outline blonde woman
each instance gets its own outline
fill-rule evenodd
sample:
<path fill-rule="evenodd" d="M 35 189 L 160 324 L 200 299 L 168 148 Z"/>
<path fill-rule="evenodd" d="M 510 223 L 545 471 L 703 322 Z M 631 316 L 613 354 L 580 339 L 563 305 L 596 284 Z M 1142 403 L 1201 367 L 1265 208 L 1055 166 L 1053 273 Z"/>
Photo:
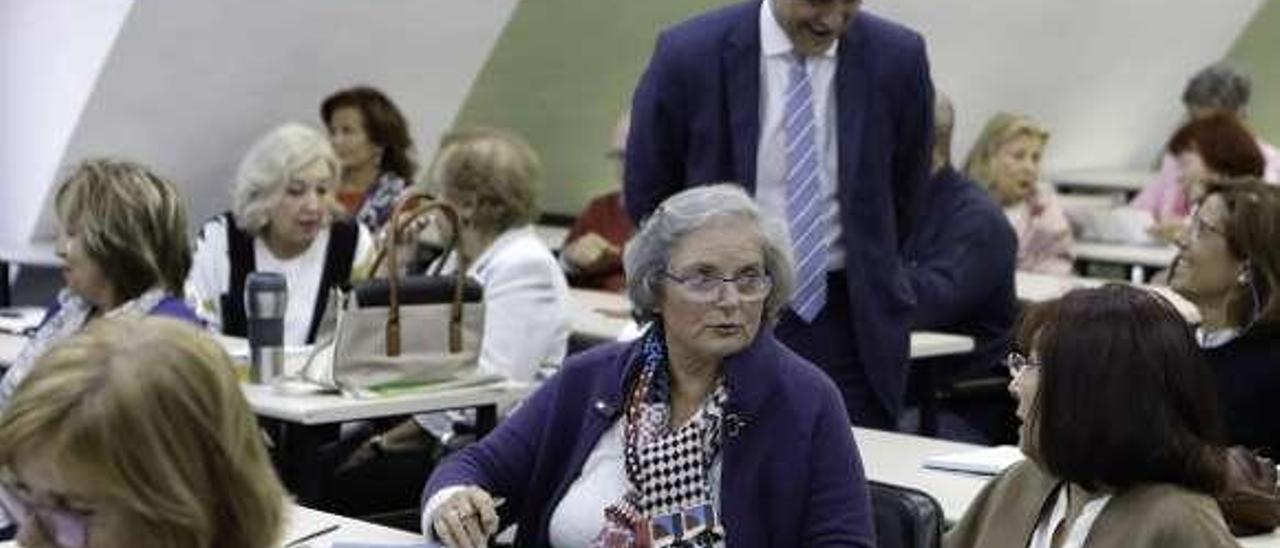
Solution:
<path fill-rule="evenodd" d="M 540 365 L 557 365 L 566 357 L 569 332 L 569 297 L 567 279 L 556 259 L 531 226 L 536 217 L 536 190 L 542 167 L 533 148 L 520 137 L 502 130 L 479 128 L 453 132 L 445 136 L 429 175 L 443 200 L 458 209 L 461 225 L 454 254 L 442 258 L 446 273 L 465 263 L 469 275 L 479 281 L 484 290 L 485 318 L 479 368 L 523 382 L 533 382 Z M 441 414 L 419 416 L 417 422 L 408 420 L 363 444 L 346 463 L 348 468 L 364 462 L 383 452 L 405 452 L 418 450 L 431 443 L 425 432 L 448 436 L 452 421 Z"/>
<path fill-rule="evenodd" d="M 0 501 L 19 520 L 18 542 L 27 547 L 162 548 L 270 548 L 278 542 L 284 517 L 285 494 L 276 479 L 252 414 L 241 393 L 230 360 L 217 344 L 189 325 L 163 318 L 113 319 L 100 322 L 51 349 L 19 389 L 0 421 Z"/>
<path fill-rule="evenodd" d="M 363 225 L 349 221 L 334 196 L 343 169 L 326 135 L 303 124 L 290 123 L 276 128 L 254 144 L 239 167 L 233 198 L 233 210 L 207 221 L 200 233 L 187 290 L 192 301 L 198 303 L 200 314 L 227 335 L 246 336 L 247 324 L 243 294 L 247 274 L 256 271 L 278 272 L 285 277 L 288 289 L 284 344 L 301 345 L 314 342 L 331 288 L 359 277 L 361 267 L 373 253 L 374 241 Z"/>
<path fill-rule="evenodd" d="M 183 283 L 192 262 L 188 244 L 185 207 L 175 185 L 142 165 L 126 161 L 94 159 L 77 166 L 57 190 L 55 205 L 60 229 L 55 251 L 63 261 L 64 286 L 41 326 L 0 381 L 0 411 L 47 347 L 73 334 L 97 318 L 117 316 L 160 315 L 196 322 L 197 318 L 181 299 Z"/>
<path fill-rule="evenodd" d="M 1033 119 L 1025 115 L 1001 112 L 989 119 L 971 150 L 964 166 L 965 175 L 982 185 L 1001 206 L 1018 236 L 1017 270 L 1065 275 L 1071 273 L 1073 258 L 1071 247 L 1073 239 L 1070 226 L 1051 185 L 1041 180 L 1040 162 L 1049 134 Z"/>

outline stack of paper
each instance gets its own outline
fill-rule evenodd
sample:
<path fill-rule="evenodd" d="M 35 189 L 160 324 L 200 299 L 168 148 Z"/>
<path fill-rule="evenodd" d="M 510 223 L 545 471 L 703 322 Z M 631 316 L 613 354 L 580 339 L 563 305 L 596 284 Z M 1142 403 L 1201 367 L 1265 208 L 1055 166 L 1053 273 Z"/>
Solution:
<path fill-rule="evenodd" d="M 1008 467 L 1024 459 L 1025 455 L 1016 446 L 999 446 L 988 448 L 926 458 L 923 467 L 936 469 L 986 475 L 994 475 L 998 474 Z"/>
<path fill-rule="evenodd" d="M 46 312 L 45 308 L 35 307 L 13 307 L 0 309 L 0 332 L 23 335 L 39 326 Z"/>

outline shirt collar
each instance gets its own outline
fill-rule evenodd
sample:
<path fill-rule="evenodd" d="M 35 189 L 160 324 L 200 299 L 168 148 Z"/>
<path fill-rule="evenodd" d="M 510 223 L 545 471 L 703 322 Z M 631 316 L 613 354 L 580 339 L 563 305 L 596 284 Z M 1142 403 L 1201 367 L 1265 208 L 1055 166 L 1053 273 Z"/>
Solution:
<path fill-rule="evenodd" d="M 792 42 L 777 20 L 771 6 L 771 0 L 764 0 L 761 2 L 760 23 L 761 53 L 763 57 L 773 57 L 792 54 L 794 48 Z M 841 40 L 837 39 L 818 57 L 827 58 L 834 58 Z"/>
<path fill-rule="evenodd" d="M 1235 328 L 1226 328 L 1218 330 L 1207 330 L 1198 326 L 1195 333 L 1197 342 L 1201 348 L 1205 349 L 1216 348 L 1225 345 L 1238 337 L 1241 331 Z"/>

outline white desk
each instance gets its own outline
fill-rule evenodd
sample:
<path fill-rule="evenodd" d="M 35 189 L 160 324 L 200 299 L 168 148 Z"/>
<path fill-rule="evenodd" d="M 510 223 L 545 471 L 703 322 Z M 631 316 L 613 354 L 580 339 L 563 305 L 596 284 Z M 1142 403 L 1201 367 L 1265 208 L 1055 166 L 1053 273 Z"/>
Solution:
<path fill-rule="evenodd" d="M 1128 194 L 1135 194 L 1141 191 L 1146 184 L 1158 176 L 1157 172 L 1146 170 L 1103 168 L 1092 168 L 1090 169 L 1077 169 L 1060 171 L 1050 175 L 1049 179 L 1060 189 L 1074 189 L 1098 192 L 1112 192 Z"/>
<path fill-rule="evenodd" d="M 570 296 L 571 332 L 577 337 L 590 344 L 614 341 L 631 327 L 631 304 L 625 295 L 612 292 L 574 288 L 570 288 Z"/>
<path fill-rule="evenodd" d="M 301 506 L 292 504 L 282 539 L 282 545 L 337 524 L 339 529 L 302 544 L 312 548 L 330 548 L 335 542 L 395 543 L 397 545 L 415 545 L 425 542 L 421 535 L 378 525 Z M 0 542 L 0 548 L 20 548 L 15 541 Z"/>
<path fill-rule="evenodd" d="M 425 542 L 421 535 L 307 508 L 294 504 L 283 540 L 287 543 L 335 524 L 340 527 L 335 531 L 305 543 L 313 548 L 328 547 L 338 541 L 351 542 L 392 543 L 400 544 Z"/>
<path fill-rule="evenodd" d="M 953 523 L 960 519 L 974 498 L 989 479 L 982 476 L 928 469 L 923 467 L 924 460 L 929 457 L 978 449 L 983 447 L 970 444 L 927 438 L 906 434 L 853 427 L 854 433 L 867 479 L 914 488 L 930 494 L 941 504 L 946 522 Z M 1245 548 L 1280 548 L 1280 533 L 1238 539 Z"/>
<path fill-rule="evenodd" d="M 1171 266 L 1178 252 L 1177 248 L 1171 245 L 1155 246 L 1077 241 L 1072 246 L 1072 252 L 1077 262 L 1093 262 L 1115 264 L 1130 267 L 1130 281 L 1141 284 L 1146 280 L 1146 269 L 1163 269 Z"/>
<path fill-rule="evenodd" d="M 631 305 L 625 295 L 616 293 L 575 288 L 570 290 L 571 306 L 571 330 L 574 335 L 595 343 L 618 340 L 619 336 L 630 330 L 634 330 L 630 316 Z M 910 359 L 921 359 L 972 352 L 974 346 L 974 340 L 968 336 L 931 332 L 912 332 L 910 343 Z"/>
<path fill-rule="evenodd" d="M 914 360 L 968 353 L 973 351 L 975 344 L 974 338 L 968 336 L 944 333 L 923 331 L 912 331 L 910 335 L 910 346 L 909 357 Z"/>
<path fill-rule="evenodd" d="M 570 227 L 536 224 L 534 227 L 537 234 L 552 251 L 557 252 L 561 250 L 570 231 Z"/>
<path fill-rule="evenodd" d="M 441 390 L 381 398 L 361 399 L 334 394 L 298 395 L 279 394 L 272 387 L 260 385 L 244 385 L 244 393 L 256 415 L 303 425 L 320 425 L 465 408 L 474 408 L 488 406 L 507 407 L 518 402 L 532 391 L 532 386 L 523 383 L 503 382 L 504 383 Z"/>
<path fill-rule="evenodd" d="M 1107 283 L 1114 283 L 1118 281 L 1106 279 L 1042 274 L 1019 271 L 1015 273 L 1016 298 L 1023 303 L 1034 304 L 1058 298 L 1074 289 L 1098 287 Z M 1168 300 L 1189 323 L 1196 324 L 1200 323 L 1200 315 L 1196 306 L 1167 286 L 1148 284 L 1141 284 L 1137 286 L 1155 292 Z"/>
<path fill-rule="evenodd" d="M 867 478 L 875 481 L 914 488 L 928 493 L 940 502 L 945 519 L 950 523 L 958 520 L 973 499 L 989 478 L 978 476 L 923 468 L 923 460 L 930 457 L 979 449 L 979 446 L 906 434 L 854 427 L 854 434 Z"/>
<path fill-rule="evenodd" d="M 278 445 L 280 477 L 285 485 L 304 503 L 316 503 L 325 500 L 330 471 L 321 460 L 321 448 L 339 438 L 340 424 L 351 421 L 375 419 L 464 408 L 476 409 L 476 435 L 484 435 L 497 425 L 499 408 L 506 408 L 522 399 L 534 387 L 520 383 L 496 384 L 438 390 L 383 398 L 361 399 L 332 394 L 290 395 L 277 393 L 273 387 L 258 385 L 244 385 L 244 393 L 255 413 L 264 420 L 263 425 L 273 433 Z"/>
<path fill-rule="evenodd" d="M 27 342 L 28 338 L 24 336 L 8 333 L 0 332 L 0 366 L 7 367 L 14 362 Z"/>

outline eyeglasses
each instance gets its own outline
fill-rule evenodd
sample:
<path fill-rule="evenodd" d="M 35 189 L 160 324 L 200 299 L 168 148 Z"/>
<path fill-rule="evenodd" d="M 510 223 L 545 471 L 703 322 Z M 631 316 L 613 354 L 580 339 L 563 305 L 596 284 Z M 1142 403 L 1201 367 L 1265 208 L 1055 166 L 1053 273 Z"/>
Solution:
<path fill-rule="evenodd" d="M 720 296 L 720 289 L 723 284 L 731 283 L 741 300 L 748 302 L 762 301 L 769 293 L 772 287 L 773 280 L 767 273 L 751 271 L 728 277 L 701 272 L 682 277 L 672 273 L 664 271 L 664 276 L 677 283 L 685 297 L 692 301 L 702 303 L 708 303 L 716 301 Z"/>
<path fill-rule="evenodd" d="M 1022 371 L 1037 370 L 1042 366 L 1039 360 L 1031 358 L 1018 352 L 1011 352 L 1006 357 L 1004 361 L 1005 366 L 1007 367 L 1011 377 L 1017 377 Z"/>
<path fill-rule="evenodd" d="M 17 484 L 10 474 L 4 474 L 8 477 L 0 478 L 0 506 L 23 527 L 29 526 L 33 520 L 43 533 L 60 548 L 82 548 L 88 545 L 89 524 L 94 512 L 65 508 L 50 502 L 37 502 L 28 489 Z"/>
<path fill-rule="evenodd" d="M 1190 225 L 1187 233 L 1188 241 L 1192 242 L 1199 241 L 1205 234 L 1215 234 L 1219 236 L 1225 237 L 1225 230 L 1221 227 L 1215 226 L 1203 220 L 1199 215 L 1192 217 Z"/>

